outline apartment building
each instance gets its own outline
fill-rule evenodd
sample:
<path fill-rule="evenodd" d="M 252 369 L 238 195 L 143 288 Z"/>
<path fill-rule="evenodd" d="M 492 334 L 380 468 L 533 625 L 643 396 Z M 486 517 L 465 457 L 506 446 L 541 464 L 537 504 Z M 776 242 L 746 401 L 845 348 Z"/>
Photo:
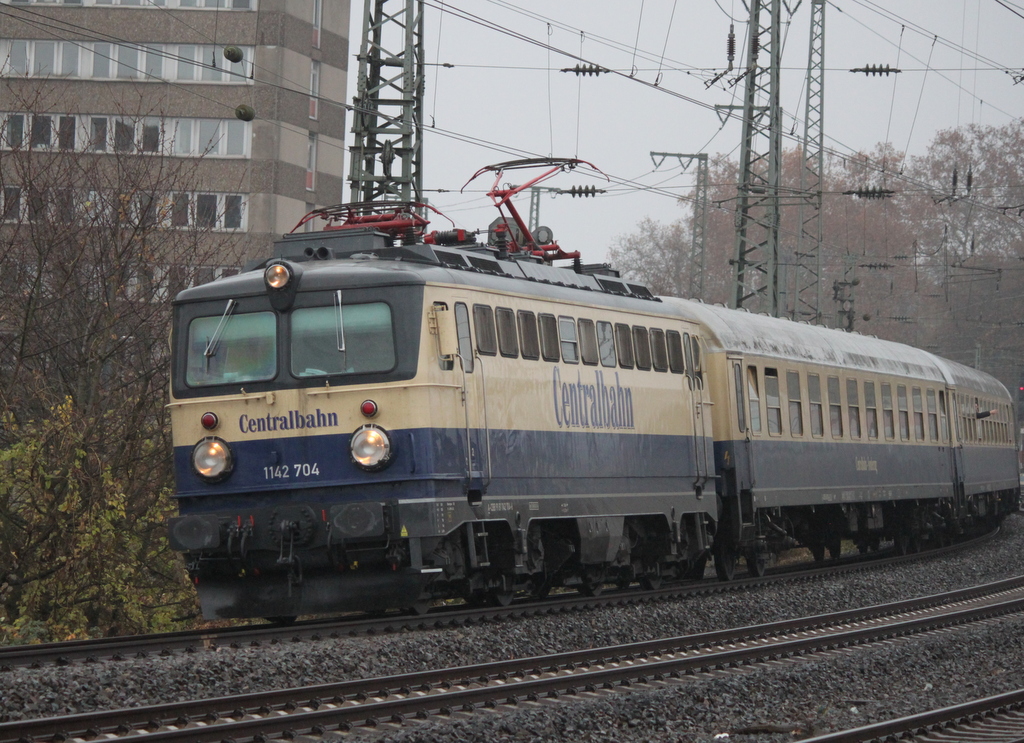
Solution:
<path fill-rule="evenodd" d="M 339 103 L 346 100 L 346 73 L 349 57 L 349 0 L 0 0 L 0 117 L 3 121 L 0 166 L 4 149 L 31 147 L 33 152 L 74 150 L 97 158 L 127 154 L 194 161 L 194 190 L 172 194 L 173 205 L 162 218 L 172 227 L 198 225 L 213 232 L 241 236 L 243 259 L 265 257 L 274 238 L 292 229 L 311 208 L 343 202 L 345 110 Z M 3 214 L 32 207 L 8 177 L 5 181 Z M 235 115 L 240 106 L 249 106 L 256 115 L 250 122 Z"/>

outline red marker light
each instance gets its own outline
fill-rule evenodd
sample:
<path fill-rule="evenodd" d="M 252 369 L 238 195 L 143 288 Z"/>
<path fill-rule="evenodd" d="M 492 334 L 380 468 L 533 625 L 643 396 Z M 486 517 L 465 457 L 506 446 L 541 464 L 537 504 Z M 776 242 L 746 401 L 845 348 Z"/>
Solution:
<path fill-rule="evenodd" d="M 377 415 L 378 411 L 378 406 L 373 400 L 366 400 L 361 403 L 360 409 L 363 415 L 369 418 Z"/>
<path fill-rule="evenodd" d="M 207 430 L 214 430 L 219 424 L 219 420 L 216 414 L 212 412 L 205 412 L 201 418 L 201 425 Z"/>

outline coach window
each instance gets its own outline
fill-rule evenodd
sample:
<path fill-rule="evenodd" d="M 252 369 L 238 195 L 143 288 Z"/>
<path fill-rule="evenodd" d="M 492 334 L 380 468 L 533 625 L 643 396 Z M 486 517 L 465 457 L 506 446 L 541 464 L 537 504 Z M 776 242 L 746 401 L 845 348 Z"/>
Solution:
<path fill-rule="evenodd" d="M 667 332 L 667 340 L 669 367 L 672 373 L 681 374 L 685 372 L 684 354 L 682 348 L 682 338 L 679 332 L 671 330 Z"/>
<path fill-rule="evenodd" d="M 647 327 L 634 326 L 632 330 L 636 365 L 639 370 L 651 370 L 651 351 Z"/>
<path fill-rule="evenodd" d="M 579 347 L 576 329 L 576 325 L 574 319 L 570 317 L 560 316 L 558 319 L 558 328 L 560 345 L 562 356 L 562 360 L 566 363 L 571 363 L 576 364 L 579 360 Z"/>
<path fill-rule="evenodd" d="M 858 388 L 858 382 L 854 379 L 846 379 L 847 393 L 847 400 L 849 427 L 851 438 L 856 439 L 861 439 L 861 423 Z"/>
<path fill-rule="evenodd" d="M 752 433 L 760 434 L 762 429 L 761 424 L 761 415 L 757 368 L 753 366 L 747 366 L 747 393 L 749 405 L 750 425 Z"/>
<path fill-rule="evenodd" d="M 925 430 L 923 404 L 921 388 L 917 387 L 912 387 L 912 400 L 914 416 L 915 438 L 919 441 L 925 441 Z"/>
<path fill-rule="evenodd" d="M 497 352 L 497 342 L 492 307 L 478 304 L 473 307 L 473 317 L 476 333 L 477 349 L 480 354 L 494 356 Z"/>
<path fill-rule="evenodd" d="M 866 415 L 867 435 L 869 439 L 878 439 L 878 425 L 877 412 L 874 382 L 869 381 L 865 381 L 864 386 L 864 391 Z"/>
<path fill-rule="evenodd" d="M 909 415 L 906 385 L 897 385 L 897 401 L 899 417 L 900 435 L 901 440 L 909 440 L 910 436 L 909 425 Z"/>
<path fill-rule="evenodd" d="M 768 423 L 768 433 L 774 435 L 781 435 L 782 431 L 782 416 L 778 373 L 776 369 L 766 368 L 764 373 L 766 402 Z"/>
<path fill-rule="evenodd" d="M 459 302 L 455 306 L 455 313 L 457 329 L 458 347 L 458 351 L 464 371 L 470 374 L 473 370 L 473 358 L 472 343 L 470 330 L 469 313 L 466 304 Z"/>
<path fill-rule="evenodd" d="M 536 360 L 540 357 L 538 330 L 536 317 L 533 312 L 520 310 L 518 313 L 520 340 L 520 346 L 522 357 L 529 360 Z"/>
<path fill-rule="evenodd" d="M 633 368 L 634 364 L 633 357 L 632 340 L 630 326 L 623 324 L 616 324 L 615 328 L 616 346 L 619 364 L 622 368 Z"/>
<path fill-rule="evenodd" d="M 789 404 L 789 413 L 790 431 L 793 436 L 803 436 L 802 403 L 800 385 L 800 376 L 798 371 L 787 370 L 787 388 Z"/>
<path fill-rule="evenodd" d="M 810 425 L 812 437 L 823 437 L 823 412 L 821 394 L 820 377 L 818 374 L 808 373 L 807 378 L 808 382 Z"/>
<path fill-rule="evenodd" d="M 663 330 L 657 329 L 650 329 L 650 337 L 652 356 L 652 365 L 654 370 L 658 372 L 666 372 L 668 369 L 668 358 L 665 340 L 665 334 Z"/>
<path fill-rule="evenodd" d="M 743 434 L 746 430 L 745 413 L 743 391 L 743 377 L 741 364 L 737 362 L 733 364 L 734 372 L 734 381 L 736 401 L 736 408 L 738 431 Z"/>
<path fill-rule="evenodd" d="M 602 366 L 611 368 L 616 366 L 617 360 L 615 349 L 615 340 L 613 327 L 611 323 L 603 321 L 598 321 L 596 329 L 598 349 L 600 360 Z"/>
<path fill-rule="evenodd" d="M 597 365 L 598 361 L 598 345 L 594 321 L 587 319 L 580 319 L 578 322 L 578 327 L 580 346 L 580 354 L 582 362 L 587 365 Z"/>
<path fill-rule="evenodd" d="M 546 361 L 551 361 L 555 362 L 559 361 L 560 357 L 558 330 L 558 326 L 556 318 L 550 314 L 540 314 L 539 318 L 541 349 L 542 358 Z"/>
<path fill-rule="evenodd" d="M 928 420 L 929 436 L 931 441 L 939 441 L 939 427 L 936 398 L 936 390 L 928 389 L 926 393 Z"/>
<path fill-rule="evenodd" d="M 840 381 L 838 377 L 830 376 L 827 379 L 827 385 L 828 399 L 830 414 L 830 422 L 831 434 L 834 439 L 841 439 L 843 435 L 842 407 Z"/>
<path fill-rule="evenodd" d="M 884 438 L 891 440 L 895 438 L 894 423 L 893 404 L 892 400 L 891 385 L 888 383 L 882 383 L 881 386 L 883 417 Z"/>
<path fill-rule="evenodd" d="M 945 392 L 940 390 L 938 394 L 939 426 L 939 435 L 942 442 L 947 442 L 947 426 L 946 403 Z"/>
<path fill-rule="evenodd" d="M 518 358 L 518 342 L 515 315 L 512 309 L 499 307 L 495 311 L 495 316 L 497 332 L 498 348 L 503 357 Z"/>

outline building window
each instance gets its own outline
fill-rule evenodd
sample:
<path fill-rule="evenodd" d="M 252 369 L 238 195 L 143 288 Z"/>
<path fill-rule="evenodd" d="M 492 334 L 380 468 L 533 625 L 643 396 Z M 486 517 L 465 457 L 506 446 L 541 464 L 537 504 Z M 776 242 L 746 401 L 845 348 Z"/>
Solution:
<path fill-rule="evenodd" d="M 25 117 L 20 114 L 10 114 L 5 118 L 4 135 L 4 145 L 9 148 L 17 148 L 22 146 L 24 141 L 24 123 Z"/>
<path fill-rule="evenodd" d="M 312 39 L 312 45 L 315 49 L 320 47 L 320 40 L 322 25 L 322 0 L 313 0 Z"/>
<path fill-rule="evenodd" d="M 30 146 L 34 148 L 46 147 L 50 147 L 52 134 L 52 120 L 50 116 L 42 115 L 33 115 L 31 122 L 31 133 Z"/>
<path fill-rule="evenodd" d="M 309 111 L 309 119 L 318 119 L 318 110 L 320 83 L 320 62 L 315 60 L 311 60 L 310 92 Z"/>
<path fill-rule="evenodd" d="M 317 134 L 311 131 L 308 136 L 306 181 L 305 186 L 307 190 L 315 190 L 316 184 L 317 145 Z"/>
<path fill-rule="evenodd" d="M 75 150 L 76 131 L 76 119 L 72 116 L 63 116 L 59 117 L 58 142 L 59 149 L 66 151 L 71 151 Z"/>

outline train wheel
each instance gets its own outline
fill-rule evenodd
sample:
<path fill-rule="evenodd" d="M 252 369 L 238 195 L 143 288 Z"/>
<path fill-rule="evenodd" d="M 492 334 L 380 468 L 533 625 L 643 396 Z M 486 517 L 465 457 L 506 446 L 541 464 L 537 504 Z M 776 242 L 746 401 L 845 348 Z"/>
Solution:
<path fill-rule="evenodd" d="M 738 555 L 732 544 L 728 543 L 716 541 L 714 547 L 714 561 L 716 574 L 721 581 L 730 581 L 734 579 L 736 567 L 738 562 Z"/>

